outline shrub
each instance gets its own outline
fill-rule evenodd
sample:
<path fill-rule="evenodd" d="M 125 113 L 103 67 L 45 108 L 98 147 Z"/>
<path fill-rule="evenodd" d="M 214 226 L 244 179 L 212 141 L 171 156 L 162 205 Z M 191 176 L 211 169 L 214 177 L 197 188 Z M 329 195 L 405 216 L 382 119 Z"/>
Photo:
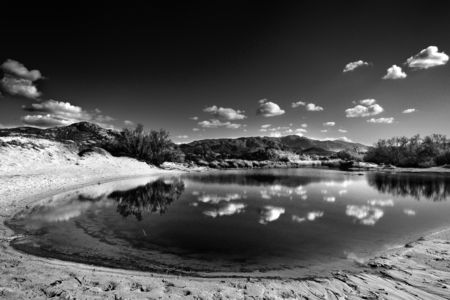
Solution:
<path fill-rule="evenodd" d="M 358 156 L 348 151 L 344 150 L 343 150 L 336 153 L 336 157 L 342 160 L 348 161 L 353 160 L 358 161 L 362 160 Z"/>
<path fill-rule="evenodd" d="M 450 164 L 450 151 L 446 151 L 448 152 L 445 152 L 436 157 L 435 160 L 436 165 L 440 166 L 445 165 L 446 165 Z"/>
<path fill-rule="evenodd" d="M 182 162 L 184 159 L 184 155 L 170 139 L 167 131 L 163 129 L 157 131 L 153 130 L 149 132 L 144 131 L 143 125 L 138 124 L 135 129 L 123 129 L 116 141 L 108 144 L 105 148 L 114 155 L 127 156 L 159 166 L 165 161 L 178 162 Z"/>

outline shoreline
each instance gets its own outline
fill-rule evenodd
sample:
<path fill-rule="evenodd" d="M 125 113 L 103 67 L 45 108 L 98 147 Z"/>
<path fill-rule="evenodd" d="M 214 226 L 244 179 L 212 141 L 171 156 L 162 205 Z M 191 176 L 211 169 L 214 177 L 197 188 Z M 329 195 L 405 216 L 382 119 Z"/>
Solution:
<path fill-rule="evenodd" d="M 0 282 L 0 295 L 10 299 L 31 299 L 56 296 L 65 297 L 109 299 L 119 297 L 136 299 L 153 298 L 196 298 L 211 299 L 219 296 L 240 299 L 252 296 L 256 299 L 269 298 L 299 298 L 305 296 L 315 299 L 319 299 L 318 295 L 326 295 L 331 299 L 336 299 L 341 296 L 351 296 L 357 299 L 377 295 L 381 297 L 404 297 L 438 299 L 446 299 L 450 294 L 450 252 L 450 229 L 444 229 L 400 247 L 393 248 L 361 264 L 361 272 L 338 272 L 330 277 L 317 277 L 301 279 L 238 278 L 228 277 L 211 278 L 171 275 L 93 266 L 80 263 L 44 258 L 26 254 L 12 248 L 9 243 L 13 235 L 13 231 L 4 225 L 4 221 L 28 205 L 57 193 L 69 191 L 80 187 L 124 179 L 140 177 L 151 177 L 166 174 L 177 174 L 181 171 L 169 171 L 147 167 L 147 170 L 117 172 L 118 175 L 106 175 L 111 173 L 88 170 L 81 170 L 74 176 L 72 167 L 58 172 L 27 175 L 13 175 L 0 177 L 0 181 L 9 178 L 15 183 L 15 194 L 10 194 L 0 187 L 0 254 L 1 271 Z M 30 175 L 34 182 L 42 184 L 42 190 L 36 189 L 31 192 L 25 187 Z"/>

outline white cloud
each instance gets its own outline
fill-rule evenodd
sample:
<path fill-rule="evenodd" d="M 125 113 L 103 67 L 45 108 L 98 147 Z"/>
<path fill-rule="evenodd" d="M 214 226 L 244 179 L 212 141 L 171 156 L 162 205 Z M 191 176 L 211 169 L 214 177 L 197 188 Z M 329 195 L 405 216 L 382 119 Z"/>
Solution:
<path fill-rule="evenodd" d="M 234 123 L 232 123 L 228 121 L 227 122 L 223 122 L 217 119 L 213 119 L 209 120 L 206 120 L 199 122 L 198 123 L 199 126 L 205 128 L 217 128 L 222 127 L 230 129 L 236 129 L 240 128 L 245 125 Z"/>
<path fill-rule="evenodd" d="M 347 133 L 348 131 L 344 129 L 338 129 L 339 132 L 343 133 Z"/>
<path fill-rule="evenodd" d="M 206 108 L 202 111 L 209 113 L 211 113 L 214 117 L 219 118 L 221 118 L 227 120 L 241 120 L 246 118 L 246 117 L 243 113 L 245 112 L 244 111 L 232 109 L 233 108 L 228 108 L 218 107 L 214 105 Z"/>
<path fill-rule="evenodd" d="M 86 121 L 95 123 L 107 127 L 112 127 L 106 124 L 114 119 L 109 116 L 100 114 L 101 110 L 95 110 L 92 112 L 85 111 L 80 107 L 72 104 L 68 102 L 58 101 L 50 99 L 39 103 L 34 103 L 28 106 L 22 106 L 23 110 L 32 113 L 31 115 L 27 115 L 22 118 L 23 123 L 27 125 L 42 127 L 64 126 L 79 122 Z"/>
<path fill-rule="evenodd" d="M 389 79 L 395 80 L 398 79 L 403 79 L 407 77 L 407 74 L 403 71 L 402 71 L 401 67 L 400 67 L 396 65 L 392 65 L 391 67 L 387 69 L 387 73 L 381 78 L 386 80 Z"/>
<path fill-rule="evenodd" d="M 35 99 L 41 96 L 41 94 L 31 80 L 21 78 L 17 78 L 7 74 L 6 73 L 0 82 L 0 87 L 2 91 L 10 95 L 15 96 L 20 96 L 28 98 Z"/>
<path fill-rule="evenodd" d="M 40 71 L 36 70 L 29 70 L 22 64 L 14 60 L 9 59 L 0 66 L 0 69 L 4 72 L 4 76 L 0 82 L 0 89 L 4 92 L 10 95 L 15 96 L 20 96 L 28 98 L 35 99 L 41 96 L 41 94 L 33 82 L 42 78 Z"/>
<path fill-rule="evenodd" d="M 272 132 L 270 133 L 270 137 L 281 137 L 282 135 L 282 133 L 277 131 L 276 132 Z"/>
<path fill-rule="evenodd" d="M 368 123 L 387 124 L 392 124 L 394 122 L 394 118 L 393 117 L 389 117 L 387 118 L 372 118 L 367 120 Z"/>
<path fill-rule="evenodd" d="M 306 110 L 309 111 L 323 111 L 324 109 L 324 108 L 313 103 L 308 103 L 306 106 Z"/>
<path fill-rule="evenodd" d="M 434 46 L 430 46 L 422 50 L 417 54 L 408 58 L 405 64 L 411 68 L 418 69 L 427 69 L 433 67 L 444 65 L 448 62 L 449 58 L 447 54 L 438 51 L 438 47 Z"/>
<path fill-rule="evenodd" d="M 259 100 L 259 107 L 257 110 L 257 114 L 266 117 L 272 117 L 282 115 L 286 112 L 282 109 L 281 109 L 279 105 L 273 102 L 271 102 L 266 99 L 263 99 Z"/>
<path fill-rule="evenodd" d="M 402 113 L 407 114 L 413 113 L 417 111 L 416 110 L 415 108 L 410 108 L 403 110 Z"/>
<path fill-rule="evenodd" d="M 372 116 L 377 115 L 384 111 L 384 110 L 379 104 L 375 103 L 377 101 L 374 99 L 366 99 L 358 101 L 360 103 L 351 108 L 349 108 L 345 110 L 346 116 L 347 118 L 364 117 Z"/>
<path fill-rule="evenodd" d="M 192 131 L 197 132 L 201 130 L 198 128 L 193 128 Z"/>
<path fill-rule="evenodd" d="M 374 99 L 362 99 L 364 100 L 360 100 L 359 103 L 363 105 L 370 106 L 368 105 L 372 105 L 376 103 L 376 100 Z"/>
<path fill-rule="evenodd" d="M 41 72 L 38 70 L 29 70 L 21 63 L 17 61 L 11 59 L 7 59 L 0 67 L 4 72 L 12 75 L 16 77 L 26 79 L 31 81 L 35 81 L 42 78 Z"/>
<path fill-rule="evenodd" d="M 364 206 L 352 205 L 347 205 L 346 208 L 346 215 L 349 216 L 356 218 L 361 224 L 366 225 L 375 225 L 378 221 L 378 220 L 382 218 L 384 214 L 384 211 L 380 208 L 363 205 Z"/>
<path fill-rule="evenodd" d="M 294 130 L 296 131 L 294 132 L 301 133 L 305 133 L 308 131 L 304 128 L 298 128 Z"/>
<path fill-rule="evenodd" d="M 336 123 L 331 121 L 332 122 L 327 122 L 323 123 L 323 126 L 327 126 L 332 127 L 336 125 Z"/>
<path fill-rule="evenodd" d="M 40 114 L 36 115 L 27 115 L 22 117 L 22 122 L 26 125 L 41 127 L 64 126 L 66 126 L 71 124 L 74 123 L 64 118 L 62 118 L 49 114 L 43 115 Z"/>
<path fill-rule="evenodd" d="M 320 131 L 320 132 L 325 133 L 329 132 L 328 131 L 327 129 L 323 129 L 321 130 Z"/>
<path fill-rule="evenodd" d="M 193 116 L 188 119 L 190 119 L 196 121 L 199 119 L 198 116 Z"/>
<path fill-rule="evenodd" d="M 130 120 L 124 120 L 124 124 L 128 126 L 133 126 L 134 124 L 134 122 Z"/>
<path fill-rule="evenodd" d="M 267 205 L 261 210 L 259 223 L 263 224 L 267 224 L 270 222 L 276 221 L 281 215 L 285 213 L 285 209 L 283 207 L 279 207 Z"/>
<path fill-rule="evenodd" d="M 302 128 L 307 128 L 308 126 L 308 124 L 304 123 L 302 124 L 301 125 Z"/>
<path fill-rule="evenodd" d="M 270 124 L 264 124 L 260 126 L 262 127 L 261 128 L 267 129 L 268 128 L 272 125 Z"/>
<path fill-rule="evenodd" d="M 187 135 L 180 135 L 176 137 L 179 139 L 186 139 L 190 137 Z"/>
<path fill-rule="evenodd" d="M 298 102 L 294 102 L 291 104 L 292 108 L 296 108 L 300 106 L 305 106 L 306 104 L 305 102 L 301 101 L 296 101 Z"/>
<path fill-rule="evenodd" d="M 244 212 L 246 205 L 242 203 L 228 203 L 224 205 L 217 209 L 209 210 L 204 211 L 203 214 L 210 217 L 214 218 L 224 216 L 228 216 Z"/>
<path fill-rule="evenodd" d="M 343 71 L 344 73 L 348 72 L 353 71 L 358 68 L 365 66 L 369 66 L 370 64 L 367 62 L 360 60 L 356 61 L 354 61 L 349 63 L 344 67 Z"/>

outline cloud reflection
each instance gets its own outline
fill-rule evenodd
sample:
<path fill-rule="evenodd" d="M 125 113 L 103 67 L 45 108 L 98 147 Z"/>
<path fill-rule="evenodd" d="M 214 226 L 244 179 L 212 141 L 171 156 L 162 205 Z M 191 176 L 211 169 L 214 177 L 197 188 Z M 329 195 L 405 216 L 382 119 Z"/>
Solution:
<path fill-rule="evenodd" d="M 391 199 L 371 199 L 373 200 L 368 200 L 368 204 L 372 206 L 379 206 L 383 207 L 387 206 L 392 207 L 394 206 L 394 201 Z"/>
<path fill-rule="evenodd" d="M 210 217 L 214 218 L 224 216 L 229 216 L 243 212 L 246 206 L 245 204 L 241 203 L 228 203 L 216 209 L 213 209 L 204 211 L 203 214 Z"/>
<path fill-rule="evenodd" d="M 276 220 L 279 219 L 280 216 L 285 213 L 285 209 L 283 207 L 279 207 L 267 205 L 268 206 L 264 206 L 260 213 L 260 218 L 259 223 L 263 224 L 267 224 Z"/>
<path fill-rule="evenodd" d="M 405 214 L 409 216 L 415 216 L 416 214 L 416 212 L 414 210 L 410 209 L 405 209 L 403 210 L 404 214 Z"/>
<path fill-rule="evenodd" d="M 376 224 L 378 220 L 382 218 L 384 214 L 384 211 L 380 208 L 363 205 L 364 206 L 352 205 L 347 205 L 346 210 L 346 215 L 349 216 L 356 218 L 360 223 L 364 225 L 368 225 L 372 226 Z"/>

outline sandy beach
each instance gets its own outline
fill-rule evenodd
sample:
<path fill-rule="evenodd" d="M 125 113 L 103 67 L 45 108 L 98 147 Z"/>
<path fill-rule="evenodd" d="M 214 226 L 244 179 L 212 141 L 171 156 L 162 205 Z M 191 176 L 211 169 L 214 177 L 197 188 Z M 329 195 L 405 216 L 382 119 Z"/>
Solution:
<path fill-rule="evenodd" d="M 309 278 L 301 280 L 287 279 L 241 278 L 201 278 L 147 273 L 107 268 L 38 257 L 18 252 L 8 244 L 15 238 L 14 233 L 4 225 L 5 221 L 19 211 L 39 200 L 52 195 L 88 185 L 141 176 L 149 177 L 178 172 L 159 169 L 128 158 L 116 158 L 108 155 L 93 153 L 81 158 L 61 149 L 54 149 L 47 144 L 44 150 L 21 149 L 22 153 L 16 149 L 12 152 L 4 151 L 0 153 L 2 160 L 0 180 L 0 265 L 0 296 L 5 299 L 46 299 L 50 298 L 63 299 L 448 299 L 450 295 L 450 231 L 444 230 L 387 252 L 382 255 L 360 263 L 362 269 L 358 272 L 338 271 L 328 278 Z M 42 160 L 49 157 L 48 153 L 52 153 L 50 160 Z"/>

